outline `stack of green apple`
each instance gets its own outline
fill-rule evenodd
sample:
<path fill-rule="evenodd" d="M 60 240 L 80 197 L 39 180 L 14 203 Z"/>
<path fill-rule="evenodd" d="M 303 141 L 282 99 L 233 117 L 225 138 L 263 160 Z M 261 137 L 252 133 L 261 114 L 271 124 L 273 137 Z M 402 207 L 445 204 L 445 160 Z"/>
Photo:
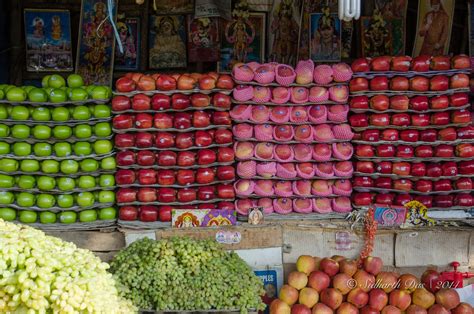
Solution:
<path fill-rule="evenodd" d="M 115 187 L 115 178 L 113 174 L 103 174 L 96 177 L 89 175 L 82 175 L 76 178 L 73 178 L 69 176 L 63 177 L 54 177 L 47 175 L 40 175 L 36 176 L 28 175 L 11 176 L 11 175 L 0 174 L 0 189 L 5 190 L 23 190 L 28 191 L 32 190 L 56 192 L 58 193 L 71 192 L 90 190 L 113 190 Z"/>
<path fill-rule="evenodd" d="M 0 123 L 0 138 L 12 138 L 20 140 L 25 140 L 30 138 L 47 141 L 52 139 L 57 140 L 70 140 L 73 136 L 78 140 L 82 140 L 89 139 L 94 136 L 98 138 L 104 138 L 112 135 L 112 130 L 109 122 L 102 122 L 95 125 L 81 124 L 71 126 L 67 125 L 60 125 L 52 126 L 41 124 L 30 126 L 23 124 L 17 124 L 10 126 Z"/>
<path fill-rule="evenodd" d="M 17 160 L 13 158 L 0 158 L 0 172 L 7 174 L 17 172 L 30 174 L 39 172 L 50 175 L 63 176 L 77 175 L 77 173 L 97 173 L 97 171 L 110 171 L 115 170 L 116 166 L 115 158 L 112 155 L 99 160 L 91 158 L 80 160 L 66 159 L 61 161 L 50 159 L 46 160 L 28 159 Z"/>
<path fill-rule="evenodd" d="M 110 154 L 113 150 L 113 143 L 109 140 L 98 140 L 94 143 L 86 142 L 77 142 L 73 143 L 65 142 L 57 142 L 53 144 L 45 142 L 39 142 L 31 144 L 26 142 L 19 142 L 9 143 L 0 141 L 0 155 L 13 155 L 17 157 L 23 157 L 20 159 L 26 159 L 30 156 L 39 157 L 38 159 L 45 159 L 53 156 L 58 159 L 83 159 L 93 154 L 97 156 Z"/>
<path fill-rule="evenodd" d="M 33 86 L 28 86 L 18 87 L 11 85 L 0 85 L 0 100 L 4 99 L 13 103 L 23 102 L 27 101 L 37 103 L 52 103 L 77 102 L 100 101 L 107 101 L 112 95 L 110 87 L 104 86 L 99 86 L 93 85 L 85 86 L 82 77 L 76 74 L 72 74 L 67 77 L 67 82 L 61 75 L 55 74 L 43 77 L 42 82 L 42 88 L 38 88 Z"/>

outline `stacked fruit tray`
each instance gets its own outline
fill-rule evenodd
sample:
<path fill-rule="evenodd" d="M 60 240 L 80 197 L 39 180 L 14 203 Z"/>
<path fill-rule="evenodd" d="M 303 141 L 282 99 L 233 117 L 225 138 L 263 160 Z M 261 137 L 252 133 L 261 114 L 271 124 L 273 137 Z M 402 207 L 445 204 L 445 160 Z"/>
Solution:
<path fill-rule="evenodd" d="M 115 146 L 119 151 L 116 157 L 119 170 L 116 174 L 116 182 L 118 186 L 117 199 L 119 206 L 119 225 L 133 228 L 156 228 L 169 226 L 172 209 L 215 209 L 233 209 L 234 193 L 232 184 L 235 178 L 230 112 L 231 99 L 230 94 L 234 84 L 230 75 L 218 75 L 218 73 L 169 75 L 164 74 L 144 75 L 136 73 L 121 77 L 116 83 L 116 92 L 112 101 L 113 125 L 115 135 Z"/>
<path fill-rule="evenodd" d="M 94 229 L 115 225 L 116 210 L 112 207 L 115 203 L 114 180 L 115 162 L 112 139 L 111 110 L 107 103 L 110 96 L 110 89 L 102 86 L 83 87 L 82 78 L 77 75 L 69 76 L 67 82 L 59 74 L 43 78 L 43 88 L 4 86 L 0 87 L 0 218 L 10 221 L 31 224 L 42 229 L 60 230 L 65 229 Z"/>
<path fill-rule="evenodd" d="M 355 170 L 353 202 L 355 206 L 366 206 L 374 203 L 390 205 L 402 205 L 411 200 L 418 200 L 431 209 L 467 209 L 474 206 L 473 181 L 474 169 L 474 128 L 471 124 L 471 115 L 468 95 L 469 91 L 469 74 L 470 62 L 468 56 L 442 57 L 419 56 L 413 59 L 407 56 L 393 57 L 385 56 L 372 59 L 357 59 L 352 65 L 354 76 L 350 83 L 351 98 L 350 103 L 351 110 L 350 123 L 356 133 L 354 140 L 355 150 Z"/>
<path fill-rule="evenodd" d="M 324 65 L 314 66 L 313 61 L 300 61 L 295 69 L 285 64 L 264 64 L 252 63 L 237 65 L 233 70 L 233 76 L 238 85 L 233 89 L 233 107 L 230 114 L 234 122 L 233 131 L 235 140 L 234 151 L 238 161 L 236 171 L 239 178 L 234 186 L 237 198 L 236 209 L 239 215 L 247 217 L 249 209 L 256 206 L 263 207 L 264 213 L 276 218 L 280 214 L 298 217 L 302 214 L 307 218 L 313 217 L 318 218 L 336 213 L 344 213 L 351 210 L 350 196 L 352 191 L 351 181 L 353 167 L 350 160 L 354 149 L 349 142 L 354 136 L 347 122 L 347 116 L 349 109 L 346 104 L 349 94 L 347 83 L 352 78 L 352 71 L 346 64 Z"/>

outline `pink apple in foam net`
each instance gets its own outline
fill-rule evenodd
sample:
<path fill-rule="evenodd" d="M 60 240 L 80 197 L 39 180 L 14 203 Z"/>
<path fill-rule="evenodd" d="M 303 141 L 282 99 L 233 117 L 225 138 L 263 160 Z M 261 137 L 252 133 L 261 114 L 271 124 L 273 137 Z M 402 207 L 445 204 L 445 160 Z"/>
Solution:
<path fill-rule="evenodd" d="M 310 145 L 306 144 L 296 144 L 294 147 L 295 159 L 300 161 L 302 160 L 306 160 L 311 159 L 307 157 L 312 155 L 312 148 Z"/>
<path fill-rule="evenodd" d="M 265 208 L 271 207 L 273 206 L 273 202 L 272 199 L 268 198 L 262 198 L 257 201 L 257 205 Z"/>
<path fill-rule="evenodd" d="M 270 94 L 270 90 L 268 87 L 258 86 L 256 87 L 254 87 L 254 99 L 257 100 L 263 101 L 267 99 Z"/>
<path fill-rule="evenodd" d="M 308 175 L 312 173 L 314 169 L 313 164 L 314 163 L 305 162 L 307 163 L 300 163 L 296 166 L 298 170 L 304 174 L 306 174 Z"/>
<path fill-rule="evenodd" d="M 350 211 L 351 209 L 351 202 L 349 198 L 347 197 L 337 197 L 335 200 L 335 202 L 339 208 L 346 210 L 346 209 Z"/>
<path fill-rule="evenodd" d="M 293 121 L 302 122 L 306 122 L 308 119 L 306 108 L 302 106 L 295 106 L 297 107 L 293 107 L 291 111 L 291 120 Z"/>
<path fill-rule="evenodd" d="M 349 143 L 336 143 L 335 150 L 344 156 L 350 157 L 352 153 L 353 149 L 352 145 Z"/>
<path fill-rule="evenodd" d="M 299 103 L 302 102 L 306 101 L 308 99 L 309 93 L 308 89 L 304 87 L 293 87 L 291 90 L 292 99 Z"/>
<path fill-rule="evenodd" d="M 278 181 L 276 182 L 275 183 L 275 194 L 278 191 L 285 193 L 289 193 L 293 191 L 292 190 L 291 181 Z"/>
<path fill-rule="evenodd" d="M 300 125 L 295 128 L 295 139 L 296 141 L 300 141 L 307 142 L 312 141 L 312 130 L 310 125 Z"/>
<path fill-rule="evenodd" d="M 327 194 L 331 192 L 331 187 L 328 180 L 314 180 L 312 184 L 312 190 L 318 194 L 323 195 Z"/>
<path fill-rule="evenodd" d="M 347 86 L 341 85 L 337 85 L 339 86 L 333 86 L 329 88 L 329 96 L 330 100 L 337 102 L 346 102 L 348 98 L 349 94 L 349 90 L 348 90 Z"/>
<path fill-rule="evenodd" d="M 283 168 L 286 169 L 287 172 L 292 172 L 293 174 L 296 170 L 295 164 L 291 163 L 284 163 L 279 165 Z"/>
<path fill-rule="evenodd" d="M 249 209 L 255 206 L 255 201 L 250 199 L 241 199 L 236 201 L 236 208 L 238 208 L 238 212 L 244 215 L 247 215 Z"/>
<path fill-rule="evenodd" d="M 317 164 L 317 169 L 321 172 L 328 175 L 332 175 L 333 173 L 333 164 L 331 163 L 319 163 L 321 164 Z"/>
<path fill-rule="evenodd" d="M 260 125 L 255 125 L 254 128 L 255 138 L 259 140 L 267 140 L 272 138 L 273 134 L 273 129 L 272 125 L 268 124 L 258 124 Z"/>
<path fill-rule="evenodd" d="M 249 188 L 250 190 L 251 180 L 242 179 L 238 181 L 235 186 L 235 189 L 237 193 L 241 192 L 245 192 L 249 190 Z"/>
<path fill-rule="evenodd" d="M 272 94 L 272 98 L 275 100 L 280 101 L 285 100 L 289 97 L 290 93 L 290 91 L 288 88 L 284 87 L 277 87 L 273 89 Z"/>
<path fill-rule="evenodd" d="M 256 187 L 259 187 L 263 192 L 268 193 L 272 193 L 273 183 L 273 181 L 271 180 L 260 180 L 256 181 Z"/>
<path fill-rule="evenodd" d="M 237 117 L 241 115 L 247 110 L 249 106 L 247 105 L 237 104 L 239 105 L 234 106 L 230 113 L 232 117 Z M 242 119 L 241 117 L 240 119 Z"/>
<path fill-rule="evenodd" d="M 273 119 L 271 119 L 275 122 L 287 122 L 290 120 L 287 118 L 290 107 L 280 106 L 276 106 L 278 107 L 273 107 L 272 111 L 272 115 Z"/>
<path fill-rule="evenodd" d="M 334 139 L 334 135 L 333 135 L 331 126 L 330 126 L 327 124 L 322 124 L 314 127 L 314 131 L 315 137 L 316 138 L 320 140 L 325 142 L 329 142 Z"/>
<path fill-rule="evenodd" d="M 233 131 L 234 135 L 235 136 L 241 138 L 246 138 L 248 137 L 245 136 L 250 134 L 249 138 L 252 137 L 253 131 L 253 126 L 249 124 L 245 123 L 239 123 L 241 124 L 236 124 Z"/>
<path fill-rule="evenodd" d="M 261 105 L 257 105 L 259 106 L 253 106 L 252 111 L 252 119 L 257 122 L 267 122 L 269 117 L 270 111 L 268 107 Z"/>
<path fill-rule="evenodd" d="M 278 74 L 279 76 L 288 77 L 293 75 L 293 70 L 288 66 L 282 66 L 278 67 Z"/>
<path fill-rule="evenodd" d="M 332 151 L 331 148 L 332 147 L 328 144 L 323 144 L 322 143 L 314 145 L 313 149 L 316 155 L 321 156 L 330 156 Z"/>
<path fill-rule="evenodd" d="M 295 184 L 298 191 L 299 195 L 306 196 L 310 196 L 311 194 L 311 185 L 312 185 L 311 181 L 305 180 L 298 180 L 300 181 L 295 181 Z"/>
<path fill-rule="evenodd" d="M 273 155 L 274 145 L 271 143 L 265 142 L 261 142 L 263 143 L 258 143 L 255 148 L 255 157 L 256 157 L 264 159 L 271 159 Z"/>
<path fill-rule="evenodd" d="M 254 148 L 254 144 L 250 142 L 241 142 L 237 143 L 235 151 L 235 156 L 240 159 L 247 159 L 253 157 Z"/>
<path fill-rule="evenodd" d="M 280 159 L 285 160 L 289 159 L 291 155 L 292 151 L 292 148 L 288 145 L 276 145 L 275 149 L 275 153 Z"/>
<path fill-rule="evenodd" d="M 334 80 L 337 82 L 342 82 L 349 81 L 352 76 L 352 72 L 353 73 L 351 68 L 348 64 L 344 63 L 339 63 L 332 66 L 332 67 L 334 74 Z"/>
<path fill-rule="evenodd" d="M 324 109 L 326 109 L 324 105 L 314 105 L 316 106 L 312 106 L 309 111 L 309 115 L 315 119 L 317 119 L 321 118 L 327 114 L 327 111 Z"/>
<path fill-rule="evenodd" d="M 347 111 L 347 109 L 346 105 L 338 104 L 329 107 L 329 111 L 334 114 L 339 114 L 343 113 Z"/>
<path fill-rule="evenodd" d="M 330 65 L 326 65 L 322 64 L 324 65 L 319 65 L 315 67 L 313 74 L 314 79 L 315 83 L 324 85 L 329 83 L 332 82 L 333 78 L 333 70 Z"/>
<path fill-rule="evenodd" d="M 332 211 L 331 204 L 331 200 L 327 198 L 316 198 L 314 202 L 315 208 L 316 206 L 315 211 L 326 213 L 327 213 Z"/>
<path fill-rule="evenodd" d="M 329 92 L 327 88 L 318 86 L 317 86 L 310 88 L 310 96 L 311 100 L 316 102 L 320 101 L 324 101 L 329 99 Z"/>
<path fill-rule="evenodd" d="M 353 170 L 353 166 L 352 162 L 348 161 L 343 161 L 341 162 L 337 162 L 335 165 L 335 167 L 338 171 L 346 173 L 351 171 Z"/>
<path fill-rule="evenodd" d="M 276 139 L 285 140 L 291 140 L 293 136 L 293 129 L 291 125 L 280 125 L 275 128 L 275 133 Z"/>
<path fill-rule="evenodd" d="M 341 190 L 346 191 L 350 191 L 352 189 L 352 185 L 350 181 L 351 180 L 337 180 L 334 185 L 336 187 Z"/>

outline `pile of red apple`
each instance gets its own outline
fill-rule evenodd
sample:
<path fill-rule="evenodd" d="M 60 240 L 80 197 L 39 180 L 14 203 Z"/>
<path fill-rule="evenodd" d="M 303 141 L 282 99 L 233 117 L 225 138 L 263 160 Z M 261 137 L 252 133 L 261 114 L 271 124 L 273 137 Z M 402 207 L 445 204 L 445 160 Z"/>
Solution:
<path fill-rule="evenodd" d="M 426 129 L 420 130 L 412 129 L 400 130 L 388 128 L 383 130 L 375 129 L 367 129 L 358 134 L 353 138 L 356 140 L 368 142 L 390 141 L 391 142 L 400 141 L 407 142 L 404 144 L 409 144 L 409 142 L 434 142 L 438 141 L 445 142 L 450 142 L 458 140 L 474 140 L 474 127 L 470 125 L 462 128 L 449 127 L 441 129 Z"/>
<path fill-rule="evenodd" d="M 391 159 L 398 158 L 440 158 L 444 159 L 449 158 L 470 158 L 474 157 L 474 144 L 469 143 L 454 145 L 442 144 L 437 146 L 425 145 L 414 146 L 408 145 L 401 145 L 383 144 L 376 146 L 365 144 L 360 144 L 355 146 L 355 155 L 359 161 L 368 158 L 375 157 L 379 159 L 387 158 Z"/>
<path fill-rule="evenodd" d="M 296 265 L 296 271 L 291 272 L 288 276 L 287 284 L 283 285 L 279 293 L 279 298 L 273 301 L 270 307 L 270 314 L 314 314 L 325 313 L 373 314 L 377 313 L 388 314 L 399 314 L 403 313 L 412 314 L 473 314 L 473 309 L 469 304 L 460 302 L 460 298 L 456 290 L 449 288 L 443 288 L 443 284 L 439 280 L 439 274 L 433 270 L 427 270 L 422 276 L 420 281 L 416 276 L 408 273 L 400 275 L 394 272 L 382 271 L 383 265 L 382 260 L 377 257 L 369 257 L 364 259 L 360 268 L 355 260 L 347 259 L 341 256 L 334 256 L 330 258 L 322 258 L 303 255 L 298 258 Z"/>

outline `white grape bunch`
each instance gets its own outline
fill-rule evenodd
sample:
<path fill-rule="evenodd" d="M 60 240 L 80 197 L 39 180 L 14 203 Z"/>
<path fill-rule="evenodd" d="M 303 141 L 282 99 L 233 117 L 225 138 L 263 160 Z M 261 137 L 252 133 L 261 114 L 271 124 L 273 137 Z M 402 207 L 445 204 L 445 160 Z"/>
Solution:
<path fill-rule="evenodd" d="M 54 237 L 48 236 L 41 231 L 28 226 L 9 223 L 0 219 L 0 313 L 87 313 L 122 314 L 137 313 L 136 309 L 130 302 L 119 296 L 114 280 L 111 274 L 107 272 L 109 265 L 103 262 L 90 251 L 78 248 L 73 244 Z"/>

